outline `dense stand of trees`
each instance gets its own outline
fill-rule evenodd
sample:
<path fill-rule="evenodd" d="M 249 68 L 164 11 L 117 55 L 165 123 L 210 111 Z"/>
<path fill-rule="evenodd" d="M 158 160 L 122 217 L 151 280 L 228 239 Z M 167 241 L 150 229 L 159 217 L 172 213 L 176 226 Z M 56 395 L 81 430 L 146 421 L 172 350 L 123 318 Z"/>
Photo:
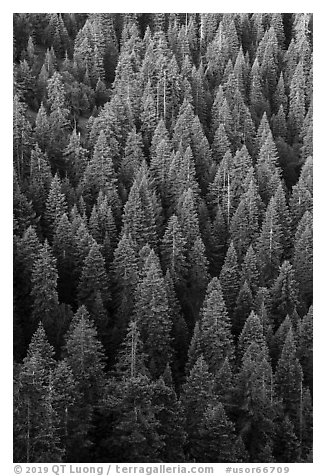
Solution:
<path fill-rule="evenodd" d="M 14 119 L 13 123 L 14 203 L 14 461 L 18 462 L 108 462 L 312 462 L 312 14 L 43 14 L 14 14 Z"/>

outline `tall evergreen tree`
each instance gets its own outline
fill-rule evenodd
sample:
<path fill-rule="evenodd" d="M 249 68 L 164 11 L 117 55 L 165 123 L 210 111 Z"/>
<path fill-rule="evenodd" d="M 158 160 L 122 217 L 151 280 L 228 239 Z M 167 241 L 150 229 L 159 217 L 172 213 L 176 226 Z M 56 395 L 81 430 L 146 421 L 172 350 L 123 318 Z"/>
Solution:
<path fill-rule="evenodd" d="M 291 419 L 294 425 L 296 435 L 299 436 L 301 431 L 302 419 L 302 383 L 303 375 L 302 368 L 296 354 L 296 347 L 292 329 L 289 329 L 282 351 L 282 353 L 278 361 L 276 369 L 275 378 L 276 389 L 279 395 L 283 400 L 284 409 Z"/>
<path fill-rule="evenodd" d="M 78 287 L 78 299 L 80 305 L 84 304 L 92 316 L 96 319 L 94 315 L 94 306 L 97 293 L 99 292 L 104 303 L 107 303 L 110 296 L 108 278 L 105 269 L 105 263 L 98 244 L 94 241 L 90 250 L 84 262 L 81 278 Z"/>
<path fill-rule="evenodd" d="M 54 407 L 54 397 L 52 375 L 55 363 L 54 356 L 54 350 L 47 340 L 44 328 L 40 323 L 31 341 L 26 358 L 25 358 L 16 383 L 15 401 L 14 428 L 15 453 L 15 460 L 25 462 L 33 462 L 62 461 L 63 450 L 58 431 L 58 416 Z"/>
<path fill-rule="evenodd" d="M 224 302 L 221 285 L 216 277 L 209 283 L 203 306 L 201 312 L 201 318 L 199 338 L 200 343 L 200 347 L 206 362 L 209 370 L 212 374 L 216 374 L 220 369 L 226 357 L 232 361 L 234 354 L 234 346 L 231 331 L 231 323 Z"/>
<path fill-rule="evenodd" d="M 97 333 L 94 325 L 85 307 L 81 306 L 76 313 L 70 325 L 66 338 L 65 352 L 67 363 L 71 369 L 76 385 L 76 394 L 78 397 L 78 404 L 75 408 L 72 416 L 73 420 L 73 427 L 70 434 L 70 456 L 73 461 L 80 458 L 80 454 L 84 454 L 83 458 L 87 457 L 88 448 L 91 443 L 90 436 L 90 431 L 92 427 L 92 421 L 95 409 L 98 404 L 103 392 L 105 382 L 104 367 L 105 358 L 103 348 L 97 337 Z"/>
<path fill-rule="evenodd" d="M 67 129 L 69 125 L 68 117 L 69 111 L 66 106 L 66 97 L 62 75 L 56 71 L 47 83 L 47 90 L 48 102 L 50 107 L 49 122 L 49 145 L 50 149 L 49 153 L 53 156 L 54 162 L 57 166 L 62 166 L 59 156 L 67 144 Z"/>
<path fill-rule="evenodd" d="M 257 257 L 262 280 L 266 283 L 275 278 L 280 264 L 283 253 L 283 237 L 282 228 L 277 211 L 275 197 L 272 197 L 267 208 L 265 218 L 263 222 L 260 235 L 257 242 Z"/>
<path fill-rule="evenodd" d="M 284 261 L 280 269 L 279 274 L 270 290 L 270 305 L 271 311 L 275 325 L 279 325 L 287 314 L 291 315 L 298 304 L 298 286 L 294 278 L 294 272 L 292 266 L 288 261 Z"/>
<path fill-rule="evenodd" d="M 48 232 L 48 238 L 52 241 L 55 230 L 58 225 L 61 218 L 63 214 L 67 212 L 67 205 L 65 196 L 61 190 L 61 182 L 60 178 L 57 173 L 52 180 L 51 185 L 48 196 L 46 201 L 46 205 L 45 216 L 47 224 Z"/>
<path fill-rule="evenodd" d="M 178 218 L 178 217 L 174 215 L 169 219 L 165 233 L 163 237 L 161 247 L 162 263 L 164 271 L 169 270 L 173 282 L 177 285 L 181 283 L 185 280 L 187 268 L 185 245 L 186 247 L 186 241 L 182 233 Z"/>
<path fill-rule="evenodd" d="M 297 335 L 297 354 L 301 364 L 304 374 L 304 381 L 309 387 L 312 392 L 313 374 L 313 310 L 312 305 L 306 314 L 298 324 Z"/>
<path fill-rule="evenodd" d="M 187 251 L 192 247 L 197 237 L 200 236 L 198 217 L 194 197 L 194 192 L 190 187 L 189 189 L 184 191 L 184 192 L 180 198 L 178 205 L 178 215 L 181 228 L 183 234 L 186 240 L 186 247 Z"/>
<path fill-rule="evenodd" d="M 258 235 L 259 231 L 259 222 L 261 206 L 261 200 L 258 193 L 258 189 L 254 179 L 252 179 L 246 192 L 242 196 L 239 205 L 232 218 L 230 226 L 230 234 L 236 250 L 240 258 L 246 253 L 250 245 L 254 242 Z"/>
<path fill-rule="evenodd" d="M 289 126 L 291 134 L 291 139 L 294 143 L 299 138 L 303 124 L 305 116 L 305 79 L 303 67 L 303 63 L 300 61 L 297 66 L 293 75 L 290 87 L 290 92 L 289 99 L 290 97 L 289 108 Z"/>
<path fill-rule="evenodd" d="M 239 404 L 240 414 L 238 418 L 240 425 L 240 432 L 250 456 L 250 461 L 260 462 L 273 461 L 271 449 L 274 428 L 273 421 L 275 417 L 273 376 L 272 369 L 268 361 L 268 357 L 266 353 L 266 349 L 254 342 L 250 343 L 243 357 L 241 369 L 238 375 L 237 389 L 239 400 Z"/>
<path fill-rule="evenodd" d="M 277 163 L 278 159 L 277 150 L 274 142 L 271 133 L 269 133 L 264 142 L 260 150 L 259 155 L 257 162 L 256 167 L 258 182 L 258 186 L 259 192 L 265 204 L 267 204 L 270 199 L 275 193 L 279 184 L 280 180 L 280 171 Z"/>
<path fill-rule="evenodd" d="M 67 303 L 72 303 L 74 299 L 75 289 L 74 279 L 75 277 L 75 238 L 73 234 L 72 226 L 65 212 L 61 217 L 56 228 L 53 241 L 53 253 L 57 260 L 58 278 L 58 293 L 61 301 Z"/>
<path fill-rule="evenodd" d="M 119 382 L 113 382 L 109 384 L 105 393 L 104 408 L 103 412 L 105 417 L 111 419 L 110 431 L 102 442 L 104 449 L 104 457 L 115 458 L 129 462 L 159 462 L 161 451 L 164 451 L 164 442 L 162 434 L 159 434 L 160 428 L 158 417 L 159 408 L 154 404 L 155 392 L 155 386 L 146 376 L 138 376 L 140 377 L 126 379 Z"/>
<path fill-rule="evenodd" d="M 187 458 L 196 458 L 197 454 L 197 448 L 199 437 L 199 430 L 201 422 L 209 404 L 211 404 L 213 399 L 212 394 L 212 375 L 209 373 L 207 365 L 202 355 L 200 356 L 191 371 L 182 389 L 181 401 L 184 407 L 185 413 L 186 423 L 185 427 L 188 435 L 188 441 L 185 447 Z"/>
<path fill-rule="evenodd" d="M 257 257 L 255 251 L 251 245 L 250 245 L 247 251 L 242 264 L 241 273 L 241 282 L 247 282 L 251 290 L 253 296 L 255 295 L 259 285 L 260 280 L 259 279 L 259 273 L 257 261 Z"/>
<path fill-rule="evenodd" d="M 154 198 L 153 194 L 151 192 L 148 181 L 147 169 L 145 167 L 140 170 L 138 175 L 132 186 L 126 203 L 124 208 L 123 223 L 123 232 L 130 235 L 134 242 L 138 245 L 138 249 L 140 249 L 147 243 L 153 247 L 156 247 L 157 243 L 157 233 L 155 217 Z"/>
<path fill-rule="evenodd" d="M 303 216 L 299 224 L 295 235 L 294 246 L 294 256 L 293 260 L 294 274 L 295 279 L 299 287 L 299 294 L 301 302 L 307 306 L 310 306 L 312 302 L 313 268 L 312 264 L 313 262 L 313 239 L 312 216 L 308 210 Z"/>
<path fill-rule="evenodd" d="M 223 266 L 219 277 L 221 284 L 223 294 L 229 315 L 232 316 L 239 291 L 239 271 L 237 254 L 233 244 L 233 242 L 231 242 L 227 252 Z"/>
<path fill-rule="evenodd" d="M 59 303 L 58 299 L 57 286 L 58 275 L 56 265 L 56 261 L 53 255 L 50 246 L 46 240 L 33 266 L 32 275 L 32 289 L 31 294 L 34 299 L 32 314 L 32 316 L 35 322 L 41 321 L 49 335 L 53 338 L 53 333 L 57 329 L 56 315 Z"/>
<path fill-rule="evenodd" d="M 149 363 L 149 367 L 153 376 L 156 377 L 162 374 L 171 356 L 171 328 L 172 324 L 165 286 L 164 280 L 160 267 L 152 250 L 145 263 L 145 271 L 143 280 L 139 284 L 135 309 L 137 323 L 144 343 L 144 351 L 148 355 Z"/>
<path fill-rule="evenodd" d="M 129 320 L 133 314 L 136 297 L 136 293 L 139 274 L 137 257 L 135 245 L 130 236 L 124 234 L 121 238 L 115 251 L 112 266 L 113 284 L 114 282 L 113 292 L 114 306 L 116 310 L 117 314 L 116 326 L 120 328 L 120 332 L 124 333 L 127 327 Z"/>
<path fill-rule="evenodd" d="M 220 463 L 232 461 L 237 461 L 235 436 L 236 436 L 234 424 L 230 421 L 226 414 L 222 403 L 218 402 L 215 407 L 214 405 L 208 407 L 204 415 L 199 431 L 200 438 L 198 446 L 197 461 L 208 463 L 209 462 Z"/>
<path fill-rule="evenodd" d="M 303 174 L 305 170 L 305 166 L 304 166 L 300 175 L 298 182 L 294 185 L 289 202 L 289 206 L 291 215 L 291 219 L 292 231 L 295 232 L 298 225 L 301 219 L 307 211 L 312 211 L 312 194 L 313 190 L 309 180 L 305 180 Z"/>
<path fill-rule="evenodd" d="M 136 131 L 135 127 L 129 134 L 127 140 L 123 158 L 120 165 L 120 179 L 127 189 L 132 185 L 134 177 L 140 166 L 143 160 L 143 153 L 142 151 L 143 145 L 141 137 Z"/>
<path fill-rule="evenodd" d="M 84 198 L 90 209 L 96 201 L 99 193 L 101 190 L 110 200 L 110 205 L 114 207 L 115 210 L 119 208 L 119 199 L 117 195 L 116 184 L 117 179 L 111 156 L 111 152 L 103 129 L 99 135 L 95 146 L 93 155 L 85 170 L 81 185 L 81 190 Z"/>
<path fill-rule="evenodd" d="M 76 187 L 79 183 L 82 178 L 87 165 L 88 153 L 87 149 L 84 148 L 81 143 L 81 134 L 77 132 L 75 127 L 70 136 L 69 142 L 63 153 L 65 160 L 67 171 L 72 184 Z"/>
<path fill-rule="evenodd" d="M 46 110 L 42 102 L 37 114 L 35 121 L 35 130 L 34 128 L 35 139 L 38 144 L 43 152 L 45 152 L 49 146 L 50 134 L 50 126 Z"/>
<path fill-rule="evenodd" d="M 118 356 L 118 360 L 116 365 L 116 369 L 119 376 L 127 379 L 138 377 L 142 375 L 145 376 L 149 374 L 146 364 L 147 357 L 143 351 L 143 345 L 138 328 L 137 322 L 133 320 L 129 323 L 126 336 L 122 344 L 120 352 Z"/>
<path fill-rule="evenodd" d="M 184 445 L 186 441 L 187 435 L 184 428 L 185 422 L 183 407 L 178 399 L 173 386 L 164 381 L 164 376 L 155 384 L 153 399 L 153 405 L 158 407 L 157 418 L 160 424 L 158 429 L 158 433 L 164 440 L 164 445 L 160 451 L 161 459 L 164 461 L 180 462 L 185 460 L 184 449 Z"/>
<path fill-rule="evenodd" d="M 204 296 L 209 280 L 208 265 L 208 261 L 206 257 L 206 251 L 205 246 L 201 238 L 197 237 L 191 250 L 190 250 L 188 262 L 189 264 L 188 283 L 190 296 L 189 295 L 189 299 L 194 310 L 194 314 L 198 315 L 199 310 L 203 300 Z"/>
<path fill-rule="evenodd" d="M 267 359 L 267 347 L 265 339 L 263 330 L 263 326 L 260 318 L 252 311 L 249 316 L 246 320 L 241 333 L 239 337 L 238 344 L 238 355 L 241 360 L 249 347 L 253 342 L 263 351 L 265 351 Z"/>
<path fill-rule="evenodd" d="M 13 111 L 13 143 L 14 163 L 14 167 L 16 171 L 19 182 L 21 182 L 27 173 L 27 161 L 31 145 L 31 126 L 26 116 L 26 106 L 24 102 L 20 100 L 19 96 L 17 94 L 14 96 Z"/>
<path fill-rule="evenodd" d="M 37 143 L 34 148 L 31 152 L 30 167 L 30 177 L 28 191 L 28 196 L 32 201 L 34 209 L 38 216 L 44 214 L 44 207 L 48 194 L 52 180 L 51 170 L 47 155 L 42 153 Z"/>
<path fill-rule="evenodd" d="M 238 335 L 241 331 L 243 327 L 245 321 L 253 308 L 253 300 L 252 293 L 248 284 L 247 281 L 245 281 L 240 289 L 233 315 L 233 329 L 235 334 Z"/>

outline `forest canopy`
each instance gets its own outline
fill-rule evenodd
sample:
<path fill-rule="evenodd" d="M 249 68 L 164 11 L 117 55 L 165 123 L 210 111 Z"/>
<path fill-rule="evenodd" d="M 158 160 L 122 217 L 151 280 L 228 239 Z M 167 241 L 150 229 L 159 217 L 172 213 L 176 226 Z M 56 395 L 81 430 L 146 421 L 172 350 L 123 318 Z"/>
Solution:
<path fill-rule="evenodd" d="M 313 316 L 312 155 L 313 121 L 312 14 L 292 13 L 154 13 L 18 13 L 13 15 L 14 104 L 13 108 L 14 410 L 14 462 L 43 462 L 312 462 L 312 362 Z"/>

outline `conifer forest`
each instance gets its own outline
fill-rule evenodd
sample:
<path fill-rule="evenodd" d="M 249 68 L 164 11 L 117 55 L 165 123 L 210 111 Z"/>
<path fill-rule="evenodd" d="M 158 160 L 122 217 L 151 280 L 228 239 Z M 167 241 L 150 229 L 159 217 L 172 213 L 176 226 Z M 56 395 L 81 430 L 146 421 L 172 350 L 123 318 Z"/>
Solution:
<path fill-rule="evenodd" d="M 298 13 L 113 14 L 109 13 L 14 13 L 13 18 L 14 91 L 13 96 L 13 235 L 14 284 L 13 457 L 15 462 L 145 462 L 250 463 L 259 462 L 312 462 L 313 243 L 312 208 L 313 185 L 312 172 L 313 137 L 312 14 Z"/>

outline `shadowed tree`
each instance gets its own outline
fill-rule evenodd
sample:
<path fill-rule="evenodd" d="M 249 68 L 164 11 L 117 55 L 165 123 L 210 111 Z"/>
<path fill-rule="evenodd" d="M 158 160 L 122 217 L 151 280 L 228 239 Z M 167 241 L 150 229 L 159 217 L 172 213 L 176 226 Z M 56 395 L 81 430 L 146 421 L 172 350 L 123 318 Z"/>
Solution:
<path fill-rule="evenodd" d="M 91 444 L 90 435 L 90 431 L 92 427 L 92 422 L 95 409 L 99 402 L 104 390 L 105 380 L 104 368 L 105 360 L 104 351 L 102 345 L 98 339 L 95 327 L 85 307 L 81 305 L 73 318 L 66 336 L 65 354 L 67 363 L 71 369 L 76 386 L 77 403 L 74 407 L 71 417 L 72 421 L 72 426 L 69 437 L 70 443 L 70 461 L 79 460 L 81 454 L 83 459 L 87 458 L 88 450 Z"/>
<path fill-rule="evenodd" d="M 201 310 L 201 321 L 199 327 L 199 345 L 209 369 L 212 374 L 217 374 L 226 357 L 232 362 L 234 355 L 234 346 L 231 331 L 231 323 L 224 302 L 221 285 L 217 278 L 213 278 L 213 280 L 209 283 L 206 294 L 203 306 Z"/>
<path fill-rule="evenodd" d="M 199 429 L 205 413 L 209 405 L 213 402 L 212 389 L 212 375 L 209 373 L 207 365 L 202 355 L 197 360 L 188 377 L 182 389 L 181 400 L 184 408 L 186 421 L 185 428 L 188 435 L 188 441 L 185 447 L 185 453 L 187 458 L 196 458 L 198 445 L 199 435 Z"/>
<path fill-rule="evenodd" d="M 149 368 L 153 377 L 157 377 L 162 374 L 171 357 L 171 330 L 172 324 L 164 279 L 155 253 L 151 251 L 145 263 L 144 276 L 138 287 L 135 309 L 136 321 L 139 328 L 141 337 L 144 343 L 144 351 L 148 356 Z"/>
<path fill-rule="evenodd" d="M 234 247 L 233 242 L 231 242 L 227 252 L 225 260 L 219 277 L 221 284 L 222 289 L 225 302 L 228 312 L 229 316 L 232 316 L 233 314 L 236 301 L 239 291 L 239 271 L 237 255 Z"/>
<path fill-rule="evenodd" d="M 53 347 L 48 343 L 44 329 L 40 323 L 32 338 L 28 351 L 14 385 L 14 399 L 15 403 L 14 424 L 14 438 L 15 444 L 14 455 L 15 461 L 30 462 L 62 461 L 64 452 L 59 434 L 59 422 L 58 415 L 54 407 L 55 393 L 53 386 L 53 372 L 55 364 Z"/>
<path fill-rule="evenodd" d="M 276 389 L 278 394 L 283 400 L 284 410 L 289 416 L 293 422 L 296 435 L 299 436 L 302 430 L 302 385 L 303 375 L 302 368 L 296 354 L 296 347 L 292 329 L 290 328 L 283 347 L 282 352 L 277 364 L 275 378 Z"/>

